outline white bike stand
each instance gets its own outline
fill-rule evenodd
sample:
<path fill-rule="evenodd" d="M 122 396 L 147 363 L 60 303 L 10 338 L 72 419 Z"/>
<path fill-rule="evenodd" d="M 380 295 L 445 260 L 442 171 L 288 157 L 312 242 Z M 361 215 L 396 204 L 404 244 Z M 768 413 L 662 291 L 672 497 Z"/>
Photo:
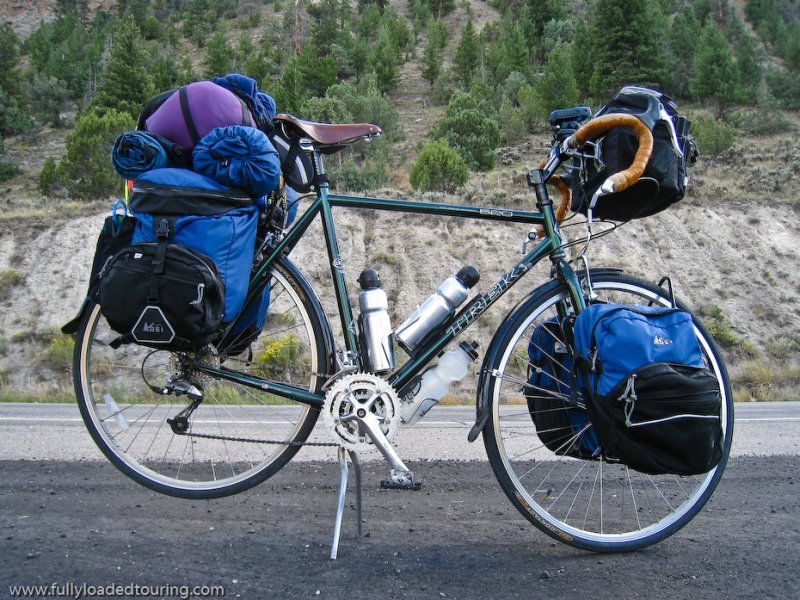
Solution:
<path fill-rule="evenodd" d="M 340 482 L 338 502 L 331 553 L 331 560 L 335 560 L 337 556 L 345 503 L 348 481 L 348 476 L 347 453 L 352 463 L 355 474 L 357 524 L 357 536 L 362 538 L 362 495 L 361 468 L 357 453 L 353 451 L 347 451 L 341 445 L 338 449 L 338 457 L 340 468 Z"/>

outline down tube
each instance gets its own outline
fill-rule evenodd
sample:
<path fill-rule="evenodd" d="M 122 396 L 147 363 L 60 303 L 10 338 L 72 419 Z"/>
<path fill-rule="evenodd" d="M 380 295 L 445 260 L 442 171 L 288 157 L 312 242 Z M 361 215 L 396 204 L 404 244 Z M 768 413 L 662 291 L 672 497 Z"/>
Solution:
<path fill-rule="evenodd" d="M 535 247 L 531 253 L 526 256 L 509 271 L 485 293 L 472 299 L 465 308 L 460 311 L 450 325 L 439 338 L 434 341 L 417 356 L 404 365 L 401 369 L 390 378 L 389 382 L 396 389 L 401 389 L 410 382 L 412 378 L 452 341 L 475 321 L 514 285 L 540 260 L 553 250 L 553 242 L 549 239 L 545 239 Z"/>

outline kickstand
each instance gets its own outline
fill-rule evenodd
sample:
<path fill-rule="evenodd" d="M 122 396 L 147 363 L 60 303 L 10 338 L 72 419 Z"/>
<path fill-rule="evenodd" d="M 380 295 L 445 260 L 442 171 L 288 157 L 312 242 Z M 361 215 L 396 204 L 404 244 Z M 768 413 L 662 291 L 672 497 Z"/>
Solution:
<path fill-rule="evenodd" d="M 337 556 L 346 496 L 348 481 L 348 475 L 347 456 L 345 448 L 339 446 L 338 453 L 338 457 L 340 468 L 340 483 L 338 504 L 337 509 L 331 553 L 331 560 L 335 560 Z M 356 482 L 357 534 L 359 538 L 362 537 L 362 498 L 361 469 L 359 460 L 357 454 L 353 451 L 348 451 L 353 466 L 356 478 Z"/>

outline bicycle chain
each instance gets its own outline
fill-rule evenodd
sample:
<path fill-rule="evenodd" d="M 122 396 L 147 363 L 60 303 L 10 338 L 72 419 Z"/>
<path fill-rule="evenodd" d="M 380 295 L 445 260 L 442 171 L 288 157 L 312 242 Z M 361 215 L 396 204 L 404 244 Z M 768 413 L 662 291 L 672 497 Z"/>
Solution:
<path fill-rule="evenodd" d="M 292 447 L 312 446 L 317 447 L 339 447 L 339 444 L 335 442 L 301 442 L 284 440 L 284 441 L 260 439 L 254 438 L 241 438 L 217 435 L 212 434 L 192 433 L 186 433 L 180 434 L 189 437 L 226 441 L 263 444 L 284 445 Z"/>

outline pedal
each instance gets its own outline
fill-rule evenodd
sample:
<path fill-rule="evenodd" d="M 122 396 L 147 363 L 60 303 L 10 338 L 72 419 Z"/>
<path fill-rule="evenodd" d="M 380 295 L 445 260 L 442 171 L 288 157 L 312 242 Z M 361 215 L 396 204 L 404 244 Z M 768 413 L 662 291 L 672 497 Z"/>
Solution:
<path fill-rule="evenodd" d="M 380 484 L 381 489 L 395 489 L 413 491 L 421 489 L 422 483 L 418 481 L 414 481 L 413 473 L 409 471 L 398 471 L 394 469 L 390 472 L 389 480 L 382 480 Z"/>
<path fill-rule="evenodd" d="M 405 483 L 395 483 L 391 481 L 385 480 L 380 481 L 380 489 L 394 489 L 410 491 L 415 491 L 420 490 L 422 486 L 422 482 L 415 482 L 409 481 Z"/>

